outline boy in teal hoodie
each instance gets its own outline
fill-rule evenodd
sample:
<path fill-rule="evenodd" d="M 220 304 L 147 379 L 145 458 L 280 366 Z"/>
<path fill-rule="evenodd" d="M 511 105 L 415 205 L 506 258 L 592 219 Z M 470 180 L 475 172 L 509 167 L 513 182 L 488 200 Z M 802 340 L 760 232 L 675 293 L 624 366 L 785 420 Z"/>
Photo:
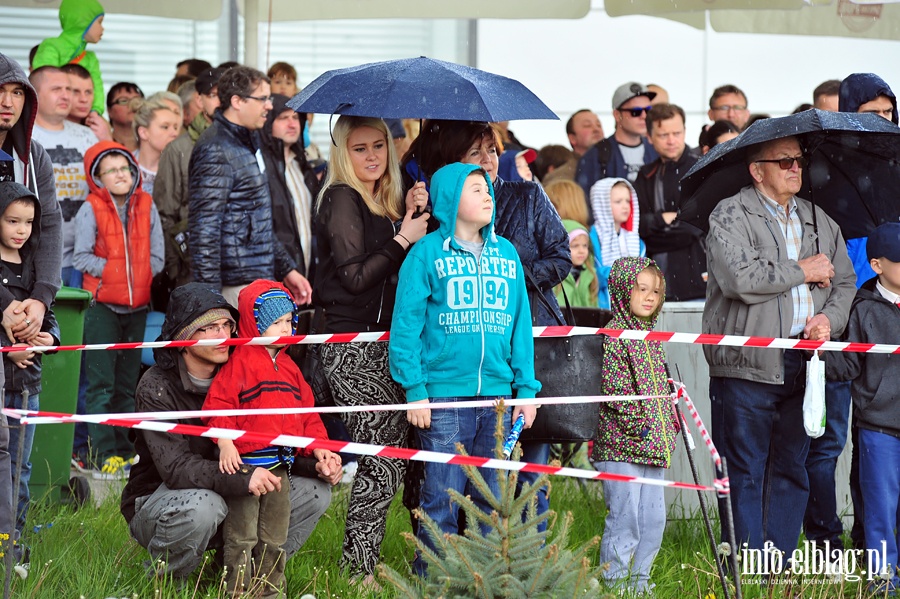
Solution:
<path fill-rule="evenodd" d="M 47 65 L 59 67 L 72 63 L 79 64 L 90 73 L 94 89 L 94 97 L 92 110 L 102 115 L 104 111 L 105 94 L 98 60 L 94 52 L 86 50 L 87 43 L 96 43 L 100 41 L 103 31 L 104 8 L 97 0 L 62 0 L 59 10 L 59 20 L 63 31 L 58 37 L 43 39 L 36 53 L 32 65 L 32 70 Z"/>
<path fill-rule="evenodd" d="M 534 375 L 534 352 L 530 312 L 521 262 L 511 242 L 494 234 L 494 192 L 489 176 L 476 165 L 454 163 L 439 169 L 432 178 L 431 189 L 434 215 L 442 225 L 413 246 L 401 267 L 390 337 L 389 356 L 392 376 L 406 391 L 407 401 L 421 407 L 408 411 L 408 421 L 417 428 L 421 450 L 456 453 L 455 444 L 461 443 L 469 455 L 493 457 L 497 413 L 493 407 L 431 410 L 428 404 L 477 399 L 524 398 L 534 398 L 541 387 Z M 468 496 L 488 514 L 491 508 L 457 465 L 426 463 L 419 507 L 434 520 L 443 533 L 456 534 L 458 506 L 448 501 L 448 487 Z M 530 427 L 536 413 L 536 406 L 516 406 L 511 419 L 524 415 L 526 428 Z M 499 490 L 494 471 L 481 472 L 495 493 Z M 435 546 L 425 527 L 419 527 L 418 536 L 430 549 Z M 413 567 L 419 575 L 425 576 L 425 563 L 418 555 Z M 508 430 L 511 422 L 508 410 L 503 417 L 504 430 Z"/>

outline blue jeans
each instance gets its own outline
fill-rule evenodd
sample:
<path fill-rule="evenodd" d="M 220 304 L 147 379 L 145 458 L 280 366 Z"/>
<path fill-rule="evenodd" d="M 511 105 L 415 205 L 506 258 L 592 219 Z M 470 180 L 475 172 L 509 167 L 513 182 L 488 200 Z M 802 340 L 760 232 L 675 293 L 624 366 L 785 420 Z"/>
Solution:
<path fill-rule="evenodd" d="M 20 534 L 24 528 L 30 500 L 29 484 L 32 468 L 30 460 L 33 444 L 35 428 L 34 424 L 24 425 L 12 424 L 9 429 L 9 452 L 11 459 L 11 474 L 10 487 L 14 481 L 17 469 L 21 466 L 18 494 L 15 525 Z M 39 410 L 39 394 L 29 395 L 26 406 L 22 392 L 5 390 L 6 407 L 20 409 Z M 24 444 L 21 457 L 19 453 L 19 437 L 24 427 Z M 13 497 L 17 496 L 13 492 Z"/>
<path fill-rule="evenodd" d="M 822 436 L 811 440 L 806 462 L 806 466 L 809 482 L 809 498 L 804 519 L 804 531 L 807 539 L 821 542 L 830 541 L 830 547 L 842 547 L 843 524 L 837 512 L 835 481 L 835 472 L 838 459 L 847 441 L 849 416 L 851 403 L 850 382 L 841 382 L 827 381 L 825 394 L 826 408 L 826 430 Z"/>
<path fill-rule="evenodd" d="M 461 443 L 470 456 L 494 457 L 495 443 L 494 434 L 497 422 L 497 413 L 494 407 L 451 409 L 435 409 L 431 411 L 431 425 L 429 429 L 417 429 L 421 450 L 457 454 L 456 444 Z M 474 503 L 486 513 L 490 513 L 492 508 L 469 480 L 459 465 L 425 462 L 425 478 L 421 489 L 420 508 L 435 522 L 442 533 L 458 534 L 458 505 L 449 501 L 448 488 L 471 497 Z M 492 492 L 499 495 L 496 469 L 479 469 Z M 419 525 L 416 537 L 431 549 L 435 550 L 435 544 L 425 526 Z M 428 566 L 418 552 L 413 567 L 416 574 L 425 577 Z M 430 403 L 446 403 L 464 400 L 498 399 L 485 397 L 451 398 L 431 398 Z M 503 418 L 504 435 L 511 427 L 511 410 L 507 409 Z M 482 525 L 482 531 L 485 535 L 489 529 Z"/>
<path fill-rule="evenodd" d="M 870 555 L 881 555 L 881 542 L 885 542 L 887 564 L 877 564 L 874 572 L 879 572 L 887 566 L 892 570 L 894 586 L 900 585 L 896 569 L 898 562 L 898 524 L 900 524 L 900 440 L 894 436 L 865 429 L 859 429 L 860 453 L 860 472 L 859 479 L 866 511 L 864 524 L 867 549 L 874 549 Z"/>
<path fill-rule="evenodd" d="M 83 281 L 83 273 L 72 266 L 63 267 L 61 271 L 61 277 L 63 286 L 77 288 L 81 288 Z"/>
<path fill-rule="evenodd" d="M 549 461 L 550 447 L 550 443 L 543 443 L 527 442 L 521 444 L 522 450 L 522 454 L 521 461 L 546 465 Z M 547 486 L 543 486 L 537 494 L 537 508 L 536 513 L 539 515 L 549 511 L 549 502 L 547 492 Z M 517 496 L 521 490 L 523 484 L 534 484 L 540 475 L 540 473 L 533 472 L 519 472 L 517 488 Z M 547 527 L 547 520 L 543 520 L 538 526 L 538 531 L 541 532 L 545 531 Z M 523 519 L 527 517 L 527 512 L 523 515 Z"/>
<path fill-rule="evenodd" d="M 802 407 L 805 385 L 805 353 L 787 349 L 784 353 L 784 385 L 754 382 L 733 378 L 711 377 L 710 394 L 713 428 L 713 441 L 727 459 L 737 545 L 747 542 L 750 549 L 763 548 L 764 541 L 772 541 L 775 547 L 789 553 L 796 548 L 810 491 L 805 464 L 810 441 L 803 428 Z"/>

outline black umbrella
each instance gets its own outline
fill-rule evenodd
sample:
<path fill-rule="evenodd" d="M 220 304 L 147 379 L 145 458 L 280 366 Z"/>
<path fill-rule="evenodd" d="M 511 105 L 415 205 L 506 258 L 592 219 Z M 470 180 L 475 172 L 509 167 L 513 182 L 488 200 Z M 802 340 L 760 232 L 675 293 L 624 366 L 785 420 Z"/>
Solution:
<path fill-rule="evenodd" d="M 896 222 L 900 217 L 900 129 L 890 121 L 873 114 L 841 113 L 812 109 L 793 115 L 756 121 L 736 138 L 716 146 L 690 169 L 681 182 L 681 203 L 678 219 L 707 231 L 709 216 L 719 201 L 734 195 L 753 182 L 746 164 L 747 150 L 761 142 L 796 136 L 810 164 L 803 171 L 803 186 L 798 195 L 810 200 L 823 209 L 840 227 L 846 239 L 865 237 L 878 225 L 885 222 Z"/>

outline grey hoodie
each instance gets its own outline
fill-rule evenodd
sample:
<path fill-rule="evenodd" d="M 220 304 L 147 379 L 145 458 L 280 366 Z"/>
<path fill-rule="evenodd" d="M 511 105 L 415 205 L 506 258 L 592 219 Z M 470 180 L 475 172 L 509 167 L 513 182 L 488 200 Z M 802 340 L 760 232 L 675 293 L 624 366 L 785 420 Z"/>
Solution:
<path fill-rule="evenodd" d="M 0 86 L 9 83 L 20 83 L 26 91 L 25 105 L 18 121 L 7 134 L 7 141 L 11 141 L 15 165 L 15 180 L 24 185 L 39 198 L 42 217 L 41 222 L 40 241 L 34 256 L 35 281 L 31 297 L 39 300 L 50 308 L 61 285 L 61 262 L 62 258 L 61 213 L 57 199 L 52 164 L 46 151 L 41 145 L 31 139 L 33 125 L 36 115 L 37 95 L 21 67 L 16 61 L 0 53 Z M 6 288 L 0 287 L 0 310 L 5 310 L 15 298 Z"/>

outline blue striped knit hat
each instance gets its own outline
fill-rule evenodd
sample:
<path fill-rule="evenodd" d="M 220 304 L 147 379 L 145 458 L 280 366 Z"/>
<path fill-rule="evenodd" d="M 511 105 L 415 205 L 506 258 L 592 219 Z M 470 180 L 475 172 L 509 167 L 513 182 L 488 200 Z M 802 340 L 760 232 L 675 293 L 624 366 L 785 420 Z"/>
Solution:
<path fill-rule="evenodd" d="M 296 331 L 297 323 L 296 306 L 288 293 L 281 289 L 274 288 L 262 293 L 257 297 L 254 303 L 254 314 L 255 320 L 259 334 L 261 335 L 277 320 L 284 315 L 291 313 L 294 315 L 292 319 L 292 333 Z"/>

